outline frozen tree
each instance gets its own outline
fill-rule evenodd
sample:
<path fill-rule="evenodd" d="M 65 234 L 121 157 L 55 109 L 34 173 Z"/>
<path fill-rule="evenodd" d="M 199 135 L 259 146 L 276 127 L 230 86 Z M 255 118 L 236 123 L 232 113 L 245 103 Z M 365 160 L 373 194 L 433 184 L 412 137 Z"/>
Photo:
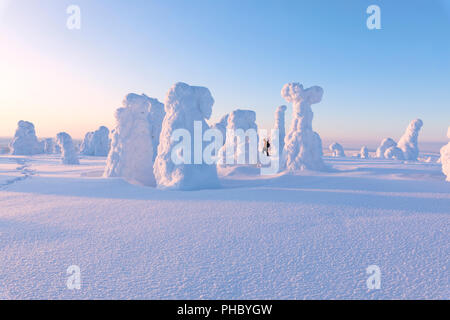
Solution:
<path fill-rule="evenodd" d="M 390 138 L 387 138 L 383 140 L 380 145 L 377 149 L 376 152 L 376 157 L 379 158 L 383 159 L 384 157 L 384 155 L 387 149 L 394 146 L 397 146 L 397 144 L 394 140 Z"/>
<path fill-rule="evenodd" d="M 45 138 L 47 139 L 43 139 L 41 142 L 43 146 L 43 153 L 48 154 L 52 154 L 57 153 L 56 147 L 57 145 L 55 139 L 51 138 Z M 58 149 L 59 151 L 59 148 Z"/>
<path fill-rule="evenodd" d="M 14 155 L 31 155 L 38 154 L 43 152 L 43 145 L 38 140 L 36 136 L 35 129 L 33 123 L 26 121 L 20 120 L 18 124 L 14 137 L 10 145 L 11 153 Z"/>
<path fill-rule="evenodd" d="M 251 164 L 257 164 L 258 144 L 258 138 L 256 120 L 256 113 L 251 110 L 247 110 L 237 109 L 229 114 L 226 130 L 227 133 L 225 143 L 219 151 L 220 163 L 222 165 Z"/>
<path fill-rule="evenodd" d="M 95 156 L 107 156 L 110 148 L 109 130 L 106 126 L 101 126 L 98 130 L 91 132 L 86 133 L 85 137 L 81 145 L 80 149 L 80 153 L 84 155 Z"/>
<path fill-rule="evenodd" d="M 324 170 L 326 167 L 322 158 L 322 144 L 320 136 L 312 129 L 313 112 L 310 105 L 318 103 L 322 100 L 323 90 L 320 86 L 314 86 L 305 90 L 302 85 L 298 83 L 289 83 L 282 88 L 281 95 L 286 101 L 293 104 L 293 117 L 290 130 L 285 139 L 285 147 L 283 153 L 285 160 L 285 166 L 288 171 L 302 170 L 306 169 L 313 170 Z"/>
<path fill-rule="evenodd" d="M 153 149 L 153 162 L 155 161 L 159 144 L 160 134 L 162 129 L 162 125 L 165 115 L 164 104 L 160 102 L 154 98 L 148 98 L 149 107 L 148 108 L 148 120 L 150 125 L 152 141 Z"/>
<path fill-rule="evenodd" d="M 332 143 L 329 147 L 329 150 L 332 152 L 332 156 L 335 157 L 345 157 L 345 155 L 344 148 L 339 143 L 335 142 L 336 143 Z"/>
<path fill-rule="evenodd" d="M 196 135 L 194 130 L 205 132 L 209 127 L 205 120 L 210 118 L 214 101 L 209 90 L 204 87 L 193 86 L 180 82 L 172 86 L 167 93 L 165 101 L 165 109 L 166 115 L 163 122 L 157 157 L 155 161 L 154 171 L 158 187 L 162 189 L 172 189 L 189 190 L 218 187 L 219 183 L 217 175 L 216 164 L 204 162 L 201 153 L 207 144 L 200 137 L 193 142 Z"/>
<path fill-rule="evenodd" d="M 442 171 L 447 178 L 448 179 L 445 180 L 450 181 L 450 141 L 448 144 L 441 148 L 440 153 L 440 160 L 442 167 Z M 447 133 L 447 136 L 449 140 L 450 138 L 450 128 L 449 126 Z"/>
<path fill-rule="evenodd" d="M 62 158 L 61 159 L 63 164 L 71 165 L 78 164 L 79 164 L 78 155 L 74 146 L 73 141 L 70 135 L 64 132 L 61 132 L 57 134 L 56 139 L 57 144 L 60 146 L 62 154 Z"/>
<path fill-rule="evenodd" d="M 108 156 L 104 177 L 121 177 L 130 182 L 148 186 L 155 186 L 156 184 L 153 172 L 153 158 L 152 129 L 148 120 L 150 100 L 147 96 L 130 93 L 125 98 L 123 102 L 123 107 L 116 110 L 115 116 L 116 120 L 116 126 L 112 133 L 111 147 Z"/>
<path fill-rule="evenodd" d="M 360 151 L 359 156 L 360 158 L 365 159 L 369 158 L 369 152 L 367 146 L 363 146 Z"/>
<path fill-rule="evenodd" d="M 386 150 L 384 154 L 384 158 L 389 159 L 404 160 L 404 155 L 402 150 L 396 146 L 392 146 L 387 149 Z"/>
<path fill-rule="evenodd" d="M 418 142 L 418 138 L 419 132 L 423 125 L 422 120 L 418 119 L 414 119 L 416 120 L 411 121 L 404 134 L 400 139 L 397 145 L 403 152 L 405 160 L 417 160 L 419 153 Z"/>
<path fill-rule="evenodd" d="M 288 108 L 284 105 L 280 105 L 276 110 L 275 115 L 275 124 L 274 129 L 279 131 L 279 135 L 278 139 L 271 139 L 272 141 L 271 142 L 273 146 L 272 151 L 273 149 L 273 155 L 278 156 L 282 154 L 284 147 L 284 142 L 286 134 L 285 123 L 285 112 Z"/>
<path fill-rule="evenodd" d="M 225 114 L 227 115 L 222 116 L 222 118 L 216 123 L 211 126 L 211 129 L 216 129 L 220 131 L 222 135 L 222 146 L 225 142 L 226 134 L 226 130 L 228 122 L 229 114 Z"/>

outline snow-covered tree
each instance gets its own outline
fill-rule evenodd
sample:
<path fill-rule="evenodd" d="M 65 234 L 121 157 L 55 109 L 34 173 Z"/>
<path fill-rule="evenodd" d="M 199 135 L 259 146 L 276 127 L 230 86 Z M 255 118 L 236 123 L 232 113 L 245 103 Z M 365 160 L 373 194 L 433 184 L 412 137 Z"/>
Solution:
<path fill-rule="evenodd" d="M 285 139 L 285 148 L 283 152 L 285 159 L 285 166 L 288 171 L 302 170 L 306 169 L 313 170 L 322 170 L 327 169 L 322 158 L 322 142 L 320 136 L 312 128 L 313 113 L 311 107 L 312 104 L 318 103 L 322 100 L 323 90 L 320 86 L 314 86 L 305 90 L 302 85 L 298 83 L 289 83 L 282 88 L 281 95 L 286 101 L 293 104 L 293 117 L 290 130 Z"/>
<path fill-rule="evenodd" d="M 258 138 L 256 120 L 256 113 L 251 110 L 247 110 L 237 109 L 230 113 L 227 122 L 225 143 L 219 151 L 220 165 L 233 165 L 256 164 L 258 160 Z"/>
<path fill-rule="evenodd" d="M 397 146 L 397 143 L 391 138 L 387 138 L 383 140 L 378 148 L 377 147 L 376 153 L 376 157 L 382 159 L 384 158 L 384 155 L 386 151 L 388 148 Z"/>
<path fill-rule="evenodd" d="M 389 159 L 404 160 L 404 155 L 402 150 L 396 146 L 392 146 L 385 150 L 384 157 L 385 159 Z"/>
<path fill-rule="evenodd" d="M 447 179 L 445 180 L 450 181 L 450 141 L 448 144 L 441 148 L 440 153 L 440 160 L 442 167 L 442 172 L 446 175 Z M 449 140 L 450 138 L 450 128 L 449 126 L 447 133 L 447 136 Z"/>
<path fill-rule="evenodd" d="M 39 142 L 36 136 L 35 129 L 33 123 L 27 121 L 19 120 L 17 128 L 13 139 L 10 145 L 11 153 L 14 155 L 31 155 L 38 154 L 43 152 L 43 144 Z"/>
<path fill-rule="evenodd" d="M 57 153 L 56 150 L 56 144 L 57 146 L 55 139 L 51 138 L 46 138 L 41 141 L 41 142 L 43 145 L 43 153 L 48 154 L 52 154 Z M 58 149 L 59 151 L 59 148 Z"/>
<path fill-rule="evenodd" d="M 147 96 L 130 93 L 125 97 L 122 108 L 117 109 L 115 114 L 116 124 L 112 134 L 111 147 L 108 156 L 104 177 L 121 177 L 130 182 L 150 186 L 155 186 L 156 184 L 153 172 L 153 156 L 152 129 L 148 119 L 149 115 L 150 100 Z"/>
<path fill-rule="evenodd" d="M 329 150 L 332 152 L 332 156 L 335 157 L 345 157 L 345 154 L 344 149 L 340 143 L 334 142 L 329 146 Z"/>
<path fill-rule="evenodd" d="M 369 158 L 369 152 L 367 146 L 363 146 L 360 151 L 359 156 L 360 158 L 365 159 Z"/>
<path fill-rule="evenodd" d="M 160 138 L 160 134 L 162 129 L 162 125 L 165 115 L 164 104 L 154 98 L 148 98 L 149 105 L 148 116 L 148 120 L 150 125 L 153 149 L 153 161 L 155 161 L 157 155 Z"/>
<path fill-rule="evenodd" d="M 197 189 L 218 187 L 219 183 L 217 175 L 216 165 L 205 163 L 202 158 L 202 154 L 198 154 L 194 148 L 194 144 L 200 144 L 198 150 L 204 150 L 207 144 L 201 139 L 198 141 L 193 141 L 195 135 L 194 130 L 195 122 L 201 126 L 198 128 L 205 132 L 209 127 L 205 120 L 210 118 L 214 101 L 209 90 L 205 87 L 191 86 L 185 83 L 179 82 L 171 87 L 166 95 L 165 104 L 165 110 L 166 114 L 163 123 L 157 157 L 155 161 L 154 172 L 159 189 L 168 189 L 191 190 Z"/>
<path fill-rule="evenodd" d="M 419 132 L 423 125 L 422 120 L 418 119 L 414 119 L 416 120 L 411 121 L 404 134 L 400 139 L 397 145 L 403 152 L 404 160 L 417 160 L 419 153 L 418 142 L 418 138 Z"/>
<path fill-rule="evenodd" d="M 110 148 L 109 130 L 106 126 L 101 126 L 98 130 L 91 132 L 86 133 L 85 137 L 81 145 L 80 149 L 80 153 L 84 155 L 95 156 L 107 156 Z"/>
<path fill-rule="evenodd" d="M 70 135 L 65 132 L 61 132 L 57 134 L 56 139 L 57 144 L 59 145 L 62 153 L 62 157 L 61 159 L 63 164 L 72 165 L 79 164 L 78 154 L 77 153 L 72 139 Z"/>
<path fill-rule="evenodd" d="M 216 129 L 220 131 L 222 135 L 222 146 L 225 142 L 226 136 L 226 130 L 228 122 L 229 114 L 225 114 L 227 115 L 222 116 L 218 122 L 213 124 L 211 127 L 211 129 Z"/>
<path fill-rule="evenodd" d="M 285 113 L 287 109 L 288 108 L 284 105 L 280 105 L 276 110 L 275 115 L 275 124 L 274 129 L 279 131 L 279 135 L 278 139 L 271 139 L 271 143 L 273 147 L 272 150 L 272 155 L 276 156 L 281 157 L 285 144 L 284 142 L 286 134 L 285 123 Z"/>

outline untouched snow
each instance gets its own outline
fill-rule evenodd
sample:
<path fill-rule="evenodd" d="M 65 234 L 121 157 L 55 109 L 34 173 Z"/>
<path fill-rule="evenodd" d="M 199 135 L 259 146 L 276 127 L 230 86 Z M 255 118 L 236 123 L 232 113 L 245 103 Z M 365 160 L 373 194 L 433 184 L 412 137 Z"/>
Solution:
<path fill-rule="evenodd" d="M 0 160 L 0 298 L 15 299 L 85 299 L 89 298 L 154 299 L 297 299 L 360 298 L 364 299 L 395 298 L 450 298 L 449 281 L 450 183 L 446 182 L 439 164 L 414 162 L 406 164 L 393 160 L 338 158 L 324 157 L 326 164 L 333 166 L 334 171 L 317 173 L 303 171 L 296 175 L 260 176 L 251 167 L 220 178 L 223 189 L 195 191 L 166 191 L 129 184 L 119 178 L 101 179 L 106 158 L 80 157 L 80 165 L 62 166 L 58 155 L 18 156 L 3 155 Z M 381 289 L 369 291 L 366 286 L 368 265 L 378 265 L 381 270 Z M 72 265 L 81 267 L 81 290 L 66 289 L 67 268 Z"/>

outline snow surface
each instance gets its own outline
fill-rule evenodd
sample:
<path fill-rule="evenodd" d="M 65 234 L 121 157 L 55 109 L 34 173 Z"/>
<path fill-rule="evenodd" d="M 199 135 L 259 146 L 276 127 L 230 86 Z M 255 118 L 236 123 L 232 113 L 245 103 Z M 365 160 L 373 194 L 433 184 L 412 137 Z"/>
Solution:
<path fill-rule="evenodd" d="M 292 175 L 261 176 L 249 167 L 220 178 L 222 189 L 183 192 L 179 191 L 166 191 L 129 184 L 119 178 L 105 179 L 101 177 L 106 159 L 81 156 L 80 165 L 62 166 L 58 155 L 17 156 L 3 155 L 0 159 L 0 297 L 8 299 L 308 299 L 449 299 L 450 209 L 450 183 L 446 182 L 439 164 L 415 162 L 407 163 L 391 160 L 324 157 L 326 164 L 334 167 L 334 171 L 324 172 L 302 171 Z M 81 268 L 81 290 L 70 290 L 66 288 L 67 268 L 75 264 Z M 368 265 L 377 265 L 381 270 L 381 290 L 369 290 L 366 286 Z"/>

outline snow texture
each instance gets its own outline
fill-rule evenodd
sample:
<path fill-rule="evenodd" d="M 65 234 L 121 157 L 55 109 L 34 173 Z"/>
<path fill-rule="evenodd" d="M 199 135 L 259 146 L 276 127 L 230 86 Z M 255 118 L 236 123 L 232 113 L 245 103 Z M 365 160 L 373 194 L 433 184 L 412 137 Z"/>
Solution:
<path fill-rule="evenodd" d="M 332 152 L 332 156 L 337 157 L 345 157 L 345 154 L 344 149 L 340 143 L 334 142 L 329 146 L 329 150 Z"/>
<path fill-rule="evenodd" d="M 120 177 L 131 183 L 139 184 L 147 186 L 157 186 L 153 172 L 153 158 L 152 129 L 149 122 L 149 108 L 150 102 L 148 96 L 131 93 L 124 98 L 123 107 L 116 110 L 115 116 L 116 120 L 116 126 L 112 133 L 111 149 L 108 155 L 106 167 L 104 174 L 105 177 Z"/>
<path fill-rule="evenodd" d="M 304 169 L 321 171 L 326 169 L 322 157 L 322 142 L 319 134 L 313 131 L 312 125 L 313 115 L 311 105 L 318 103 L 322 100 L 323 90 L 320 86 L 314 86 L 305 90 L 302 85 L 298 83 L 289 83 L 284 86 L 281 91 L 281 96 L 288 102 L 293 104 L 293 117 L 290 130 L 285 139 L 285 150 L 284 148 L 285 166 L 287 171 L 306 170 Z"/>
<path fill-rule="evenodd" d="M 61 132 L 57 134 L 56 139 L 57 144 L 59 145 L 62 153 L 61 156 L 61 160 L 63 164 L 70 165 L 74 165 L 79 164 L 78 154 L 77 153 L 72 139 L 70 135 L 64 132 Z"/>
<path fill-rule="evenodd" d="M 403 152 L 404 158 L 405 160 L 409 160 L 416 161 L 418 157 L 419 153 L 418 142 L 418 138 L 419 132 L 423 125 L 422 120 L 418 119 L 414 119 L 416 120 L 411 121 L 404 134 L 400 139 L 397 145 Z"/>
<path fill-rule="evenodd" d="M 384 156 L 385 159 L 391 159 L 400 160 L 404 160 L 404 155 L 402 150 L 396 146 L 391 146 L 385 151 Z"/>
<path fill-rule="evenodd" d="M 251 110 L 247 110 L 237 109 L 229 114 L 226 130 L 227 132 L 225 143 L 219 151 L 220 165 L 236 165 L 255 164 L 257 163 L 258 145 L 258 140 L 256 118 L 256 113 Z M 233 150 L 233 157 L 232 161 L 227 160 L 227 150 Z M 248 129 L 249 135 L 244 136 Z M 240 135 L 237 130 L 242 130 Z"/>
<path fill-rule="evenodd" d="M 10 145 L 12 155 L 32 155 L 42 153 L 43 146 L 38 140 L 36 136 L 35 129 L 33 123 L 26 121 L 20 120 L 13 139 Z"/>
<path fill-rule="evenodd" d="M 447 178 L 448 179 L 445 180 L 450 181 L 450 141 L 448 144 L 441 148 L 440 153 L 440 160 L 442 167 L 442 171 Z M 450 140 L 450 126 L 448 129 L 447 136 Z"/>
<path fill-rule="evenodd" d="M 202 159 L 195 161 L 195 152 L 194 147 L 195 143 L 199 143 L 202 151 L 208 145 L 201 137 L 196 142 L 194 131 L 194 122 L 200 122 L 202 132 L 205 132 L 209 127 L 205 120 L 210 118 L 212 111 L 214 100 L 209 90 L 205 87 L 191 86 L 185 83 L 179 82 L 170 87 L 165 99 L 165 110 L 166 114 L 163 122 L 157 156 L 154 167 L 154 172 L 159 189 L 184 190 L 193 190 L 207 188 L 214 188 L 219 186 L 219 181 L 217 175 L 216 164 L 206 164 Z M 182 142 L 174 140 L 172 136 L 173 132 L 178 133 L 183 132 L 188 135 L 181 137 Z M 183 150 L 177 145 L 188 142 L 188 150 Z M 173 161 L 172 156 L 172 151 L 176 156 L 177 162 Z M 191 141 L 183 141 L 188 138 Z M 188 161 L 183 161 L 188 157 Z"/>
<path fill-rule="evenodd" d="M 450 183 L 445 181 L 440 165 L 432 163 L 365 160 L 361 159 L 324 157 L 327 164 L 338 170 L 316 173 L 308 171 L 274 176 L 238 175 L 227 178 L 219 177 L 223 188 L 190 192 L 166 192 L 157 189 L 128 184 L 121 180 L 100 178 L 106 162 L 101 158 L 85 159 L 82 166 L 64 167 L 51 155 L 22 156 L 0 155 L 0 259 L 2 263 L 0 275 L 0 297 L 13 299 L 318 299 L 449 299 L 449 285 Z M 379 265 L 381 273 L 381 290 L 368 290 L 366 283 L 370 275 L 365 271 L 369 265 Z M 70 275 L 66 271 L 70 265 L 79 266 L 81 271 L 81 290 L 69 290 L 65 284 Z"/>
<path fill-rule="evenodd" d="M 91 132 L 86 133 L 85 137 L 81 145 L 80 149 L 80 153 L 84 155 L 93 156 L 107 156 L 110 148 L 109 130 L 106 126 L 101 126 L 98 130 Z"/>
<path fill-rule="evenodd" d="M 390 138 L 387 138 L 383 140 L 378 148 L 377 147 L 376 153 L 376 157 L 382 159 L 384 159 L 384 155 L 387 149 L 394 146 L 397 146 L 397 144 L 394 140 Z"/>
<path fill-rule="evenodd" d="M 369 152 L 367 146 L 363 146 L 361 149 L 359 154 L 360 158 L 364 159 L 368 159 L 369 157 Z"/>

